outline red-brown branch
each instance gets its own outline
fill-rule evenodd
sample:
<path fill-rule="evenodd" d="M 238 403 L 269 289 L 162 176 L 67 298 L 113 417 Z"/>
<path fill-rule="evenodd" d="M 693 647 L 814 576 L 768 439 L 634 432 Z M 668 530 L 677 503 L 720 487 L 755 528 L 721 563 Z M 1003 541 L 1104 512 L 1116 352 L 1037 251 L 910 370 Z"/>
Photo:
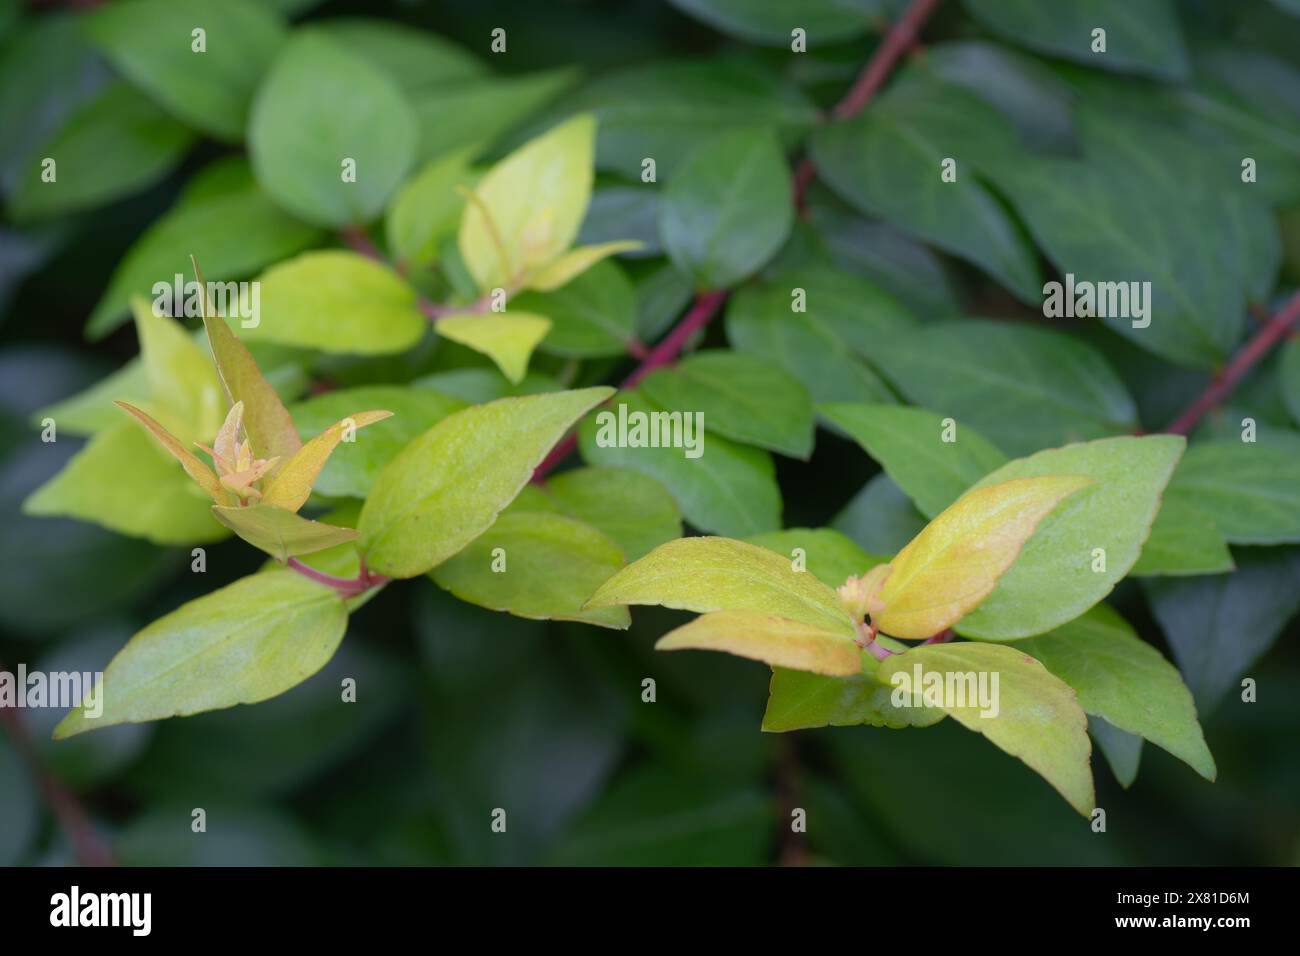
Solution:
<path fill-rule="evenodd" d="M 1297 291 L 1260 329 L 1236 354 L 1200 395 L 1175 419 L 1165 428 L 1166 433 L 1187 435 L 1208 411 L 1229 397 L 1241 380 L 1276 346 L 1289 336 L 1300 324 L 1300 291 Z"/>
<path fill-rule="evenodd" d="M 107 845 L 101 840 L 85 810 L 77 798 L 44 763 L 37 747 L 17 709 L 0 706 L 0 721 L 22 759 L 26 762 L 42 796 L 43 801 L 65 834 L 78 862 L 84 866 L 111 866 L 114 862 Z"/>

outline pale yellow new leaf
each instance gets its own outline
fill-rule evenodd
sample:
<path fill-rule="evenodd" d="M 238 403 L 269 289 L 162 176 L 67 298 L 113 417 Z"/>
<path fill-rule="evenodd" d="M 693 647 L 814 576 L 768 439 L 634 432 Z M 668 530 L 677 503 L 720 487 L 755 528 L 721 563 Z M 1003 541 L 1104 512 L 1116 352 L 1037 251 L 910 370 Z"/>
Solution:
<path fill-rule="evenodd" d="M 449 316 L 438 319 L 434 326 L 440 335 L 469 347 L 491 358 L 510 381 L 515 384 L 521 382 L 526 372 L 532 352 L 550 330 L 552 323 L 549 318 L 525 312 L 506 312 L 500 313 Z"/>
<path fill-rule="evenodd" d="M 222 419 L 221 386 L 217 374 L 205 352 L 178 321 L 170 316 L 154 314 L 150 302 L 140 297 L 134 297 L 131 302 L 140 348 L 140 357 L 149 384 L 151 403 L 167 426 L 184 443 L 211 435 Z"/>
<path fill-rule="evenodd" d="M 657 650 L 701 649 L 721 651 L 766 663 L 772 666 L 811 672 L 828 676 L 853 676 L 862 670 L 861 648 L 842 632 L 776 616 L 741 610 L 727 610 L 706 614 L 662 637 L 655 645 Z"/>
<path fill-rule="evenodd" d="M 577 247 L 530 274 L 525 283 L 527 287 L 541 291 L 551 291 L 564 285 L 603 259 L 621 252 L 639 250 L 645 244 L 636 240 L 620 240 L 594 245 Z"/>
<path fill-rule="evenodd" d="M 358 413 L 338 421 L 306 444 L 280 467 L 272 482 L 264 491 L 261 499 L 263 503 L 295 512 L 305 503 L 322 468 L 349 428 L 357 429 L 392 416 L 391 411 L 375 410 Z"/>
<path fill-rule="evenodd" d="M 219 504 L 227 504 L 230 500 L 214 472 L 160 424 L 145 412 L 123 401 L 116 401 L 115 404 L 132 415 L 144 425 L 167 451 L 175 457 L 189 476 Z"/>
<path fill-rule="evenodd" d="M 895 637 L 911 639 L 929 638 L 954 624 L 987 597 L 1039 523 L 1063 499 L 1092 481 L 1075 475 L 1016 479 L 969 492 L 942 512 L 891 561 L 892 570 L 880 593 L 885 611 L 872 619 L 878 630 Z"/>

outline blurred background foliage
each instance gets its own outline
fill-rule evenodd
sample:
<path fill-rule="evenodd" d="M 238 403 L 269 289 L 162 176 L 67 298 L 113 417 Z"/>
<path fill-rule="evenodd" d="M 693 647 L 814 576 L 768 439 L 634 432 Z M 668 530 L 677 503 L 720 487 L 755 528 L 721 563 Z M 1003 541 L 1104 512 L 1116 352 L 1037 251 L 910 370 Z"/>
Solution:
<path fill-rule="evenodd" d="M 117 860 L 126 864 L 756 864 L 782 862 L 857 864 L 1292 864 L 1300 861 L 1300 769 L 1295 742 L 1300 663 L 1295 620 L 1258 667 L 1259 703 L 1244 707 L 1232 694 L 1201 718 L 1220 773 L 1211 785 L 1155 747 L 1144 748 L 1138 780 L 1126 791 L 1097 754 L 1098 803 L 1108 811 L 1108 832 L 1096 835 L 1032 771 L 950 721 L 924 733 L 855 727 L 776 736 L 759 733 L 769 674 L 762 665 L 709 655 L 654 655 L 651 641 L 686 616 L 639 608 L 628 634 L 513 618 L 457 602 L 425 579 L 387 589 L 355 616 L 341 651 L 323 672 L 273 702 L 157 724 L 114 728 L 55 744 L 48 737 L 58 713 L 21 713 L 47 768 L 79 797 Z M 100 670 L 133 631 L 183 602 L 256 570 L 260 558 L 237 540 L 209 547 L 207 574 L 190 574 L 188 550 L 156 546 L 71 520 L 22 517 L 19 503 L 77 450 L 78 438 L 43 445 L 30 427 L 32 413 L 97 381 L 136 352 L 128 328 L 90 346 L 81 332 L 128 247 L 227 146 L 208 138 L 186 144 L 149 183 L 88 209 L 0 228 L 0 661 L 49 670 Z M 889 0 L 845 1 L 837 40 L 798 57 L 764 34 L 761 16 L 732 23 L 716 11 L 766 5 L 685 0 L 362 2 L 277 1 L 290 17 L 376 16 L 443 35 L 504 77 L 560 71 L 467 108 L 505 117 L 498 154 L 569 107 L 627 105 L 625 124 L 653 123 L 658 95 L 689 107 L 696 75 L 663 87 L 616 78 L 622 69 L 689 58 L 707 71 L 749 70 L 824 108 L 841 96 L 902 4 Z M 113 82 L 113 71 L 77 30 L 73 11 L 0 0 L 0 182 L 10 203 L 23 165 L 49 133 Z M 793 243 L 823 241 L 843 268 L 869 274 L 923 316 L 950 314 L 960 300 L 975 314 L 1020 308 L 970 266 L 921 246 L 881 222 L 862 218 L 815 185 L 812 218 Z M 786 526 L 839 526 L 874 551 L 911 534 L 917 515 L 855 445 L 823 432 L 810 462 L 777 458 Z M 1051 101 L 1058 81 L 1045 69 L 1035 86 L 1005 62 L 1031 54 L 987 43 L 969 8 L 998 6 L 992 1 L 944 8 L 926 36 L 947 51 L 923 62 L 1010 105 L 1027 135 L 1049 146 L 1070 131 Z M 27 762 L 0 736 L 0 865 L 72 863 L 75 852 L 43 804 Z M 1300 24 L 1283 2 L 1190 0 L 1177 7 L 1190 38 L 1225 38 L 1300 68 Z M 1201 386 L 1202 373 L 1172 370 L 1151 382 L 1129 346 L 1109 338 L 1105 350 L 1135 391 L 1144 421 L 1164 418 Z M 600 177 L 584 240 L 639 235 L 655 246 L 653 210 L 608 172 Z M 329 372 L 343 382 L 403 380 L 440 369 L 425 349 L 399 358 L 340 364 Z M 688 292 L 633 265 L 647 338 L 682 310 Z M 1114 602 L 1149 641 L 1170 652 L 1139 587 L 1126 582 Z M 1300 279 L 1300 215 L 1283 212 L 1283 281 Z M 1238 403 L 1267 417 L 1277 397 L 1244 389 Z M 1300 113 L 1300 88 L 1266 85 L 1287 110 Z M 508 27 L 509 55 L 487 56 L 490 29 Z M 340 678 L 357 679 L 357 703 L 339 706 Z M 807 834 L 789 833 L 790 808 L 807 808 Z M 191 836 L 192 808 L 207 809 L 207 838 Z M 508 810 L 508 836 L 490 832 L 490 812 Z M 657 702 L 641 701 L 644 678 L 657 681 Z M 613 366 L 594 361 L 586 373 L 598 378 Z M 1250 590 L 1223 599 L 1258 604 Z M 1249 85 L 1245 66 L 1225 75 Z"/>

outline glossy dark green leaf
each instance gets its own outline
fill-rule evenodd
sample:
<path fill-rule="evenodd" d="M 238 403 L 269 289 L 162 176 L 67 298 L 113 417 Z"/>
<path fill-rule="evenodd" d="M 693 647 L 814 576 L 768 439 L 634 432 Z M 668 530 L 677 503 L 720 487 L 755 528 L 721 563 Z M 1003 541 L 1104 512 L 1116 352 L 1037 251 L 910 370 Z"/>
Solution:
<path fill-rule="evenodd" d="M 510 308 L 547 317 L 553 324 L 539 347 L 542 351 L 569 357 L 592 357 L 624 354 L 635 337 L 636 302 L 634 288 L 620 267 L 612 261 L 606 260 L 598 263 L 561 287 L 551 292 L 526 292 L 510 299 Z"/>
<path fill-rule="evenodd" d="M 1231 554 L 1212 514 L 1195 504 L 1193 495 L 1181 493 L 1172 485 L 1166 492 L 1149 537 L 1143 545 L 1140 557 L 1130 573 L 1134 576 L 1182 576 L 1211 574 L 1232 571 L 1234 566 Z"/>
<path fill-rule="evenodd" d="M 1238 548 L 1234 553 L 1237 571 L 1211 577 L 1144 580 L 1143 586 L 1153 611 L 1165 633 L 1177 663 L 1202 712 L 1210 712 L 1249 670 L 1274 641 L 1300 608 L 1300 553 L 1294 548 Z"/>
<path fill-rule="evenodd" d="M 859 491 L 832 519 L 831 526 L 851 538 L 869 552 L 890 556 L 900 550 L 925 527 L 926 520 L 910 499 L 886 473 L 880 473 L 866 483 Z"/>
<path fill-rule="evenodd" d="M 200 0 L 127 0 L 96 9 L 88 18 L 89 35 L 119 71 L 183 122 L 228 141 L 242 138 L 252 95 L 287 34 L 282 19 L 255 0 L 224 0 L 219 4 Z"/>
<path fill-rule="evenodd" d="M 405 91 L 418 91 L 485 75 L 486 69 L 472 54 L 434 32 L 386 20 L 357 17 L 335 17 L 312 23 L 314 27 L 347 49 L 350 54 L 364 59 L 376 68 L 383 71 Z"/>
<path fill-rule="evenodd" d="M 1224 538 L 1235 544 L 1275 544 L 1300 542 L 1300 437 L 1287 435 L 1274 441 L 1244 442 L 1232 439 L 1193 443 L 1175 474 L 1171 489 L 1197 507 L 1211 514 Z"/>
<path fill-rule="evenodd" d="M 800 559 L 807 571 L 829 586 L 838 588 L 850 576 L 859 576 L 878 564 L 887 562 L 889 557 L 870 554 L 845 535 L 830 528 L 792 528 L 749 537 L 749 543 L 757 544 L 790 558 L 792 562 Z"/>
<path fill-rule="evenodd" d="M 10 197 L 11 214 L 18 219 L 36 219 L 71 213 L 115 201 L 149 186 L 175 167 L 194 141 L 194 135 L 126 83 L 114 83 L 72 113 L 53 135 L 31 151 Z M 54 160 L 53 180 L 45 181 L 46 160 Z"/>
<path fill-rule="evenodd" d="M 776 138 L 766 131 L 738 130 L 705 140 L 685 160 L 669 182 L 659 206 L 660 233 L 666 251 L 677 268 L 699 288 L 723 288 L 733 286 L 765 264 L 783 244 L 794 220 L 789 171 Z"/>
<path fill-rule="evenodd" d="M 1156 0 L 1135 4 L 1122 0 L 1077 0 L 1049 7 L 1031 0 L 965 0 L 965 6 L 979 21 L 1002 36 L 1041 52 L 1074 60 L 1099 69 L 1141 73 L 1163 79 L 1180 79 L 1187 75 L 1189 66 L 1175 4 L 1170 0 Z M 1105 29 L 1105 52 L 1094 52 L 1094 29 Z"/>
<path fill-rule="evenodd" d="M 1090 715 L 1088 722 L 1089 733 L 1097 749 L 1101 751 L 1119 783 L 1126 789 L 1131 786 L 1137 775 L 1144 742 L 1142 737 L 1119 730 L 1102 718 Z"/>
<path fill-rule="evenodd" d="M 599 438 L 600 424 L 596 415 L 586 417 L 579 431 L 582 456 L 589 464 L 631 469 L 658 479 L 671 491 L 688 523 L 701 530 L 719 534 L 745 536 L 775 529 L 780 525 L 781 500 L 770 455 L 760 449 L 738 444 L 703 430 L 703 452 L 696 458 L 686 458 L 686 447 L 631 447 L 601 444 Z M 620 403 L 627 406 L 628 414 L 665 412 L 638 392 L 620 393 L 608 407 L 616 417 Z"/>
<path fill-rule="evenodd" d="M 1006 457 L 973 428 L 965 427 L 927 410 L 908 406 L 833 404 L 818 406 L 818 412 L 847 432 L 884 468 L 887 474 L 907 493 L 926 516 L 933 518 L 982 477 L 1006 462 Z"/>
<path fill-rule="evenodd" d="M 1041 281 L 1033 246 L 976 170 L 1005 160 L 1016 147 L 1015 134 L 992 108 L 958 87 L 935 84 L 886 97 L 853 119 L 825 126 L 813 136 L 813 157 L 820 174 L 838 194 L 866 214 L 885 219 L 917 237 L 976 264 L 1026 302 L 1039 302 Z M 942 165 L 948 158 L 956 161 L 956 181 L 944 182 Z"/>
<path fill-rule="evenodd" d="M 883 5 L 877 0 L 855 3 L 842 0 L 808 0 L 796 6 L 779 0 L 671 0 L 674 4 L 688 14 L 730 35 L 740 39 L 765 45 L 790 47 L 793 31 L 801 28 L 809 48 L 861 36 L 871 28 L 874 19 L 883 14 Z"/>
<path fill-rule="evenodd" d="M 706 429 L 739 442 L 757 445 L 797 458 L 808 458 L 813 442 L 813 408 L 808 394 L 801 384 L 779 366 L 759 357 L 723 350 L 696 352 L 670 369 L 655 371 L 641 382 L 640 391 L 662 408 L 691 413 L 703 413 Z"/>
<path fill-rule="evenodd" d="M 881 340 L 875 356 L 880 368 L 910 400 L 944 416 L 968 422 L 1009 454 L 1024 454 L 1063 443 L 1131 432 L 1136 425 L 1136 411 L 1124 386 L 1100 354 L 1084 343 L 1061 333 L 1017 323 L 968 319 L 925 326 L 913 333 Z"/>
<path fill-rule="evenodd" d="M 681 513 L 668 489 L 655 478 L 631 470 L 615 468 L 579 468 L 562 472 L 549 479 L 542 488 L 546 500 L 563 513 L 595 527 L 619 544 L 629 562 L 637 559 L 658 545 L 681 535 Z"/>

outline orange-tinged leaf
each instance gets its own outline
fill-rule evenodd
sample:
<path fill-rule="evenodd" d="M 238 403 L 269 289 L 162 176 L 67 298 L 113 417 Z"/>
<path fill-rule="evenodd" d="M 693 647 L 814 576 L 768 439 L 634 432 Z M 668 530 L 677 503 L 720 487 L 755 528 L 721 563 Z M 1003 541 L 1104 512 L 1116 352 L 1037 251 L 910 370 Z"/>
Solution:
<path fill-rule="evenodd" d="M 657 650 L 702 649 L 721 651 L 773 665 L 831 676 L 854 676 L 862 670 L 862 651 L 853 640 L 841 632 L 777 616 L 742 610 L 727 610 L 706 614 L 662 637 L 655 645 Z"/>
<path fill-rule="evenodd" d="M 349 428 L 358 429 L 391 416 L 391 412 L 384 410 L 373 410 L 354 414 L 337 422 L 306 444 L 280 467 L 269 486 L 263 491 L 262 502 L 295 512 L 305 503 L 322 468 Z"/>
<path fill-rule="evenodd" d="M 287 459 L 300 449 L 302 443 L 288 412 L 279 396 L 261 372 L 247 347 L 231 330 L 224 319 L 212 312 L 207 301 L 206 290 L 198 265 L 194 263 L 197 280 L 203 293 L 203 317 L 205 328 L 221 382 L 231 403 L 243 402 L 244 408 L 244 428 L 258 457 Z"/>
<path fill-rule="evenodd" d="M 188 475 L 219 504 L 227 504 L 229 500 L 216 475 L 209 467 L 187 449 L 159 423 L 143 411 L 123 401 L 116 401 L 115 404 L 131 414 L 147 428 L 164 448 L 178 460 Z"/>
<path fill-rule="evenodd" d="M 1091 482 L 1089 478 L 1077 476 L 1048 476 L 1013 480 L 968 492 L 942 512 L 891 561 L 892 569 L 880 593 L 885 611 L 872 619 L 878 630 L 894 637 L 912 639 L 928 638 L 952 626 L 986 597 L 1013 562 L 1041 520 L 1063 499 Z"/>

